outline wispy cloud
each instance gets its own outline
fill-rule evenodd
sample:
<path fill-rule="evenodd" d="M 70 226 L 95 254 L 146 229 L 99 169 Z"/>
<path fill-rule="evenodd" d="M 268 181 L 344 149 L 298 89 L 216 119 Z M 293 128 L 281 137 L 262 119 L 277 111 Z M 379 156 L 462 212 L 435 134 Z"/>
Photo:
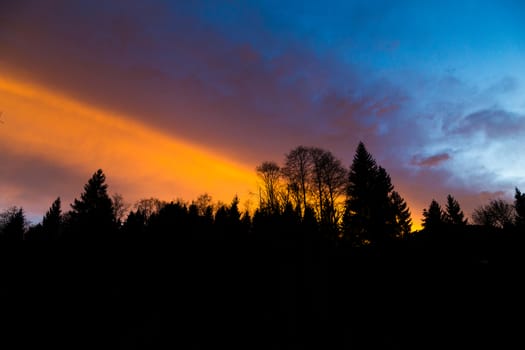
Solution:
<path fill-rule="evenodd" d="M 412 159 L 411 164 L 421 167 L 434 167 L 439 165 L 452 158 L 451 157 L 448 153 L 441 153 L 431 156 L 427 157 L 415 156 Z"/>
<path fill-rule="evenodd" d="M 451 132 L 463 135 L 467 137 L 477 133 L 481 133 L 488 138 L 492 140 L 510 138 L 518 136 L 524 133 L 525 129 L 525 115 L 515 113 L 500 109 L 494 109 L 486 109 L 477 111 L 466 116 L 457 122 L 457 124 L 452 128 Z"/>

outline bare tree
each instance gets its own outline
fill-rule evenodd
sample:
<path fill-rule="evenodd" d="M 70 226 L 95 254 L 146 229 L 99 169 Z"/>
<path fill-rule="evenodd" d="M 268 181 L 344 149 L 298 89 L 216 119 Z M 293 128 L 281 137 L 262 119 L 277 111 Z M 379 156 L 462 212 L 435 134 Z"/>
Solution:
<path fill-rule="evenodd" d="M 114 193 L 112 196 L 113 208 L 114 215 L 116 220 L 119 225 L 123 223 L 127 214 L 129 213 L 130 205 L 129 203 L 125 202 L 123 197 L 122 194 L 118 193 Z"/>
<path fill-rule="evenodd" d="M 140 199 L 140 200 L 136 202 L 134 206 L 137 212 L 139 212 L 139 211 L 144 215 L 146 219 L 149 219 L 151 215 L 158 213 L 166 204 L 166 202 L 162 201 L 161 200 L 157 198 L 151 197 L 152 198 L 148 198 Z"/>
<path fill-rule="evenodd" d="M 296 202 L 295 204 L 300 208 L 302 215 L 307 205 L 307 195 L 310 185 L 310 178 L 313 167 L 311 153 L 309 148 L 302 146 L 298 146 L 287 154 L 285 157 L 285 165 L 282 170 L 284 176 L 287 181 L 292 196 Z"/>
<path fill-rule="evenodd" d="M 256 167 L 257 173 L 262 182 L 262 189 L 260 189 L 260 199 L 261 207 L 272 212 L 277 212 L 280 210 L 279 191 L 279 182 L 281 177 L 281 173 L 280 168 L 277 163 L 269 161 L 265 161 L 260 165 Z"/>
<path fill-rule="evenodd" d="M 211 207 L 211 211 L 213 211 L 213 201 L 212 196 L 207 193 L 203 194 L 199 195 L 195 201 L 194 200 L 192 204 L 196 205 L 196 206 L 198 210 L 198 214 L 202 216 L 206 215 L 207 211 L 209 211 Z"/>
<path fill-rule="evenodd" d="M 314 197 L 316 201 L 316 205 L 320 221 L 332 227 L 336 227 L 342 215 L 343 197 L 345 193 L 347 180 L 347 172 L 339 159 L 335 158 L 331 152 L 318 148 L 311 148 L 310 151 L 313 166 L 312 168 L 311 181 L 314 192 Z"/>
<path fill-rule="evenodd" d="M 489 204 L 479 207 L 475 209 L 472 215 L 473 222 L 476 224 L 498 228 L 504 228 L 512 226 L 515 215 L 513 206 L 501 199 L 491 200 Z"/>

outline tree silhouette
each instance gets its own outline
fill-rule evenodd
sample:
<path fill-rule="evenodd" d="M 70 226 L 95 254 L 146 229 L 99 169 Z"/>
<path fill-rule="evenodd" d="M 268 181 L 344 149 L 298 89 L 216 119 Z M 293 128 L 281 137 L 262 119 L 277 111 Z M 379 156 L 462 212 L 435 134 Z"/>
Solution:
<path fill-rule="evenodd" d="M 276 213 L 280 212 L 281 206 L 279 195 L 279 181 L 281 177 L 281 173 L 280 168 L 276 162 L 266 161 L 256 167 L 257 174 L 262 181 L 262 190 L 260 190 L 260 206 L 262 210 L 265 210 L 271 213 Z"/>
<path fill-rule="evenodd" d="M 466 225 L 468 220 L 464 218 L 464 214 L 460 207 L 459 203 L 454 197 L 449 194 L 447 197 L 447 204 L 445 210 L 443 219 L 445 223 L 452 225 Z"/>
<path fill-rule="evenodd" d="M 373 192 L 374 178 L 376 177 L 377 167 L 376 162 L 367 150 L 362 142 L 360 142 L 355 153 L 352 164 L 350 168 L 349 179 L 347 190 L 347 198 L 345 212 L 345 234 L 349 235 L 352 241 L 359 243 L 365 240 L 371 240 L 368 234 L 372 229 L 372 197 L 369 195 Z"/>
<path fill-rule="evenodd" d="M 303 217 L 301 223 L 301 230 L 305 235 L 305 239 L 308 239 L 309 241 L 316 240 L 318 244 L 318 243 L 319 238 L 319 232 L 318 223 L 317 219 L 315 215 L 315 211 L 308 205 L 305 209 Z"/>
<path fill-rule="evenodd" d="M 200 216 L 206 216 L 208 211 L 214 212 L 213 211 L 212 197 L 207 193 L 203 194 L 199 195 L 195 201 L 193 201 L 197 208 Z"/>
<path fill-rule="evenodd" d="M 42 229 L 43 239 L 47 239 L 54 240 L 58 239 L 61 234 L 62 226 L 62 221 L 61 200 L 59 196 L 52 204 L 49 210 L 48 210 L 43 218 L 42 225 Z"/>
<path fill-rule="evenodd" d="M 411 214 L 407 204 L 404 199 L 400 196 L 398 192 L 392 190 L 391 197 L 392 205 L 394 209 L 395 217 L 395 225 L 396 229 L 395 232 L 395 236 L 401 238 L 406 238 L 411 232 L 412 222 L 411 218 Z"/>
<path fill-rule="evenodd" d="M 158 213 L 152 214 L 148 223 L 148 229 L 150 230 L 150 234 L 154 234 L 156 239 L 166 240 L 170 240 L 184 238 L 189 234 L 189 222 L 188 209 L 186 204 L 180 200 L 176 202 L 171 202 L 163 206 Z"/>
<path fill-rule="evenodd" d="M 241 228 L 241 232 L 246 234 L 247 235 L 251 233 L 252 229 L 252 219 L 250 215 L 249 211 L 245 211 L 242 215 L 240 220 Z"/>
<path fill-rule="evenodd" d="M 525 227 L 525 193 L 521 193 L 519 189 L 515 187 L 515 197 L 514 206 L 516 215 L 515 220 L 515 222 L 516 226 L 521 228 Z"/>
<path fill-rule="evenodd" d="M 311 148 L 310 151 L 313 165 L 311 179 L 314 196 L 318 210 L 318 215 L 322 230 L 329 235 L 338 235 L 338 225 L 341 217 L 339 207 L 340 198 L 345 194 L 347 179 L 347 173 L 340 160 L 336 158 L 331 152 L 318 148 Z"/>
<path fill-rule="evenodd" d="M 295 201 L 302 215 L 304 215 L 304 211 L 307 206 L 307 197 L 309 190 L 310 178 L 312 171 L 312 164 L 311 149 L 303 146 L 298 146 L 287 154 L 285 157 L 285 164 L 282 170 L 284 176 L 287 180 L 289 188 Z"/>
<path fill-rule="evenodd" d="M 136 239 L 145 238 L 148 217 L 147 219 L 146 215 L 140 210 L 135 211 L 131 211 L 128 215 L 121 229 L 123 234 L 123 238 L 128 239 Z"/>
<path fill-rule="evenodd" d="M 472 215 L 472 218 L 475 224 L 491 227 L 503 229 L 512 227 L 515 218 L 514 209 L 512 205 L 500 199 L 492 200 L 487 205 L 483 205 L 475 209 Z"/>
<path fill-rule="evenodd" d="M 396 233 L 396 213 L 391 201 L 391 193 L 394 188 L 391 182 L 391 178 L 384 168 L 380 166 L 378 166 L 375 182 L 371 196 L 373 198 L 372 205 L 373 211 L 372 222 L 374 226 L 373 233 L 375 231 L 378 236 L 376 239 L 382 240 L 394 238 Z"/>
<path fill-rule="evenodd" d="M 399 195 L 393 195 L 394 188 L 389 175 L 384 168 L 378 166 L 375 160 L 367 150 L 364 144 L 360 142 L 356 150 L 349 174 L 348 179 L 347 196 L 344 221 L 345 234 L 356 244 L 371 243 L 380 243 L 399 236 L 402 230 L 406 230 L 410 227 L 409 218 L 410 214 Z"/>
<path fill-rule="evenodd" d="M 122 194 L 118 193 L 114 193 L 111 197 L 113 206 L 114 216 L 118 227 L 120 227 L 123 223 L 125 221 L 125 217 L 129 210 L 130 206 L 129 204 L 125 202 L 123 197 Z"/>
<path fill-rule="evenodd" d="M 81 194 L 80 199 L 75 199 L 73 204 L 71 205 L 70 220 L 68 224 L 68 238 L 93 239 L 108 238 L 115 233 L 117 226 L 112 201 L 108 194 L 107 189 L 106 178 L 102 170 L 98 169 L 93 175 L 84 187 L 84 192 Z"/>
<path fill-rule="evenodd" d="M 11 207 L 6 210 L 0 214 L 0 239 L 10 241 L 23 240 L 26 231 L 27 223 L 24 212 L 23 208 Z"/>
<path fill-rule="evenodd" d="M 239 198 L 235 196 L 232 201 L 229 207 L 225 205 L 220 206 L 216 213 L 215 218 L 215 225 L 218 237 L 221 238 L 237 239 L 241 237 L 242 233 L 241 216 L 238 206 L 239 202 Z"/>
<path fill-rule="evenodd" d="M 167 203 L 157 198 L 152 197 L 150 198 L 144 198 L 137 201 L 134 206 L 137 212 L 141 212 L 148 220 L 153 214 L 157 214 Z"/>
<path fill-rule="evenodd" d="M 430 204 L 428 209 L 423 209 L 423 228 L 427 230 L 436 230 L 442 228 L 444 221 L 444 216 L 443 211 L 441 207 L 437 201 L 433 199 Z"/>

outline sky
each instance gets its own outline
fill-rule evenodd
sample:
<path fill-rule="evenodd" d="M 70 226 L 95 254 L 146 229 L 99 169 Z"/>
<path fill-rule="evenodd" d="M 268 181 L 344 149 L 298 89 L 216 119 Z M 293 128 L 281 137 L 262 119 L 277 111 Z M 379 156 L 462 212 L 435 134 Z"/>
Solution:
<path fill-rule="evenodd" d="M 267 159 L 282 163 L 285 154 L 298 145 L 327 148 L 349 168 L 360 140 L 390 175 L 396 190 L 407 200 L 417 228 L 424 208 L 434 199 L 444 205 L 448 193 L 457 199 L 468 216 L 478 206 L 496 198 L 512 200 L 515 186 L 525 191 L 525 107 L 525 2 L 508 0 L 480 1 L 246 1 L 47 0 L 2 0 L 0 4 L 0 208 L 22 205 L 32 222 L 39 221 L 57 195 L 67 204 L 78 198 L 86 181 L 100 167 L 106 174 L 110 193 L 120 192 L 129 203 L 148 197 L 191 200 L 205 192 L 227 203 L 237 194 L 246 206 L 256 204 L 256 166 Z"/>

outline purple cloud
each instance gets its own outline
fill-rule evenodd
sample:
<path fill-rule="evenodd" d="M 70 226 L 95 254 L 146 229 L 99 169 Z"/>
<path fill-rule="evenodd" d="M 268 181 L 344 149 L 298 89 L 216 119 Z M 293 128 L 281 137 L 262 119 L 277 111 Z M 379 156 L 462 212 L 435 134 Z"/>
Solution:
<path fill-rule="evenodd" d="M 447 153 L 442 153 L 427 157 L 415 156 L 412 159 L 411 164 L 421 167 L 433 167 L 437 166 L 450 159 L 451 159 L 451 156 Z"/>
<path fill-rule="evenodd" d="M 466 116 L 462 119 L 452 128 L 452 132 L 456 134 L 467 135 L 471 135 L 480 132 L 490 139 L 497 139 L 506 138 L 521 134 L 525 129 L 525 115 L 522 115 L 504 110 L 500 109 L 486 109 L 477 111 Z"/>

